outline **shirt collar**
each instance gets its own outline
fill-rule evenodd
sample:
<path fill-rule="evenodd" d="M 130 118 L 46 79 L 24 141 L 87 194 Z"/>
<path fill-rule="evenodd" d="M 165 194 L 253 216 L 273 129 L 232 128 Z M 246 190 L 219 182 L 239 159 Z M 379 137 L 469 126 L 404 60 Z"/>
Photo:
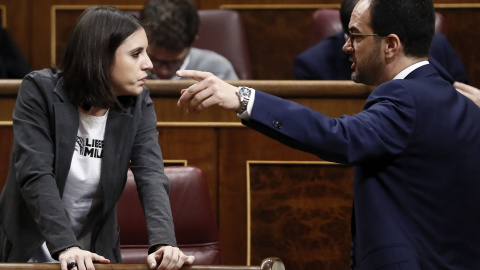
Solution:
<path fill-rule="evenodd" d="M 393 79 L 403 79 L 409 74 L 416 69 L 422 66 L 429 64 L 430 63 L 426 60 L 425 60 L 414 64 L 406 68 L 396 75 Z"/>

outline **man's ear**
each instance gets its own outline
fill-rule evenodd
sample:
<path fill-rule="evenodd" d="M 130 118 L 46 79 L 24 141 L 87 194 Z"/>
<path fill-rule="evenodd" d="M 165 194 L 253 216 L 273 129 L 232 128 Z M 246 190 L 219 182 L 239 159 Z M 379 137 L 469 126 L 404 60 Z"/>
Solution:
<path fill-rule="evenodd" d="M 390 58 L 391 58 L 398 54 L 400 50 L 403 50 L 403 47 L 399 38 L 396 34 L 390 34 L 384 38 L 386 43 L 386 45 L 384 49 L 385 55 L 385 57 Z"/>

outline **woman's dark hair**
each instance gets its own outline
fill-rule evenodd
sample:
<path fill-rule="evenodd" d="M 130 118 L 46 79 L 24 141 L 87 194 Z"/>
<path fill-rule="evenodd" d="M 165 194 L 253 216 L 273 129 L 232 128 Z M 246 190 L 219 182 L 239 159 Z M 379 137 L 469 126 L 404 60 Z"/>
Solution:
<path fill-rule="evenodd" d="M 141 26 L 138 20 L 133 16 L 125 13 L 111 6 L 94 6 L 85 10 L 79 18 L 76 24 L 66 50 L 62 65 L 62 75 L 64 79 L 64 86 L 66 90 L 72 93 L 76 105 L 86 110 L 92 107 L 103 108 L 110 108 L 116 105 L 121 107 L 121 104 L 115 96 L 113 91 L 110 86 L 110 72 L 114 59 L 116 50 L 124 41 L 128 37 L 138 30 Z"/>
<path fill-rule="evenodd" d="M 405 50 L 405 54 L 414 57 L 424 57 L 428 56 L 431 43 L 435 29 L 435 17 L 434 8 L 432 0 L 371 0 L 370 4 L 371 18 L 371 24 L 374 33 L 382 35 L 396 34 L 400 39 Z"/>

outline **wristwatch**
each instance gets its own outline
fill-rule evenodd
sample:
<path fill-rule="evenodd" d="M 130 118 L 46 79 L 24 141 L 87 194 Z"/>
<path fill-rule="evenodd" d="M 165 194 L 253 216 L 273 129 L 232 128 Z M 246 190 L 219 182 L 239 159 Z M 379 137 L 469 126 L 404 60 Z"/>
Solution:
<path fill-rule="evenodd" d="M 243 86 L 239 86 L 241 87 L 238 87 L 236 93 L 239 98 L 240 102 L 240 106 L 236 111 L 236 113 L 240 115 L 241 114 L 247 109 L 247 106 L 250 99 L 250 97 L 252 90 L 251 88 Z"/>

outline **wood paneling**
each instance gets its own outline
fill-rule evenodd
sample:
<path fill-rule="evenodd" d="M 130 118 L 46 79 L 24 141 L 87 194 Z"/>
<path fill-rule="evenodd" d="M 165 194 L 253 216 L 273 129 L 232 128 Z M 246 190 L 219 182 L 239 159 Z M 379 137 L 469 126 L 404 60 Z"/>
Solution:
<path fill-rule="evenodd" d="M 480 46 L 478 46 L 479 39 L 472 37 L 471 31 L 477 27 L 478 27 L 478 20 L 466 20 L 461 18 L 470 18 L 473 16 L 480 17 L 480 4 L 464 6 L 464 8 L 454 8 L 458 5 L 444 5 L 436 10 L 445 16 L 448 25 L 447 32 L 447 38 L 461 59 L 465 67 L 469 81 L 469 83 L 477 87 L 480 87 L 480 79 L 478 75 L 480 72 L 480 66 L 479 62 L 480 56 Z"/>
<path fill-rule="evenodd" d="M 5 8 L 2 11 L 2 24 L 6 21 L 6 27 L 2 25 L 12 37 L 21 51 L 24 55 L 26 59 L 30 61 L 33 57 L 32 48 L 33 47 L 32 40 L 32 25 L 33 27 L 32 14 L 33 12 L 30 6 L 32 0 L 0 0 L 0 4 Z"/>
<path fill-rule="evenodd" d="M 323 269 L 327 270 L 348 269 L 349 265 L 351 234 L 350 226 L 353 196 L 352 186 L 353 172 L 352 167 L 324 162 L 278 162 L 252 161 L 247 164 L 249 173 L 248 177 L 249 213 L 248 217 L 250 233 L 249 238 L 250 247 L 248 255 L 252 264 L 261 262 L 265 254 L 271 254 L 283 258 L 286 269 Z"/>
<path fill-rule="evenodd" d="M 160 146 L 165 160 L 179 160 L 186 161 L 188 165 L 197 166 L 203 170 L 208 180 L 209 190 L 220 230 L 224 264 L 247 264 L 247 164 L 252 161 L 305 162 L 320 161 L 316 156 L 290 148 L 242 125 L 235 113 L 212 109 L 200 114 L 188 114 L 176 106 L 180 90 L 191 85 L 193 81 L 172 81 L 156 80 L 147 82 L 157 113 Z M 251 86 L 269 93 L 293 100 L 335 117 L 345 114 L 353 114 L 360 111 L 366 98 L 372 88 L 346 81 L 254 81 L 236 81 L 232 83 Z M 0 187 L 7 177 L 10 152 L 13 139 L 11 112 L 6 109 L 0 111 L 0 142 L 0 146 L 3 150 L 0 156 Z M 0 107 L 13 108 L 20 80 L 0 80 Z M 261 170 L 255 170 L 254 181 L 257 176 L 262 177 Z M 275 175 L 283 175 L 285 168 L 281 167 Z M 335 240 L 339 246 L 343 245 L 343 238 Z M 301 178 L 308 175 L 302 174 Z M 299 186 L 304 185 L 299 181 Z"/>
<path fill-rule="evenodd" d="M 220 228 L 225 264 L 245 264 L 247 260 L 247 191 L 245 183 L 247 176 L 247 162 L 253 160 L 300 161 L 319 161 L 315 156 L 289 148 L 241 125 L 236 115 L 213 109 L 198 115 L 187 114 L 175 105 L 181 90 L 192 82 L 158 82 L 148 82 L 158 119 L 159 140 L 165 159 L 187 160 L 188 164 L 200 167 L 208 178 L 210 192 Z M 306 40 L 312 12 L 317 8 L 340 4 L 341 0 L 196 0 L 199 9 L 231 8 L 239 11 L 244 21 L 252 65 L 255 79 L 284 80 L 293 78 L 292 62 L 295 56 L 306 49 Z M 56 65 L 61 59 L 69 33 L 81 9 L 74 10 L 65 7 L 111 4 L 126 6 L 144 5 L 145 0 L 0 0 L 2 20 L 6 21 L 8 30 L 35 70 L 51 66 L 54 51 Z M 235 85 L 248 85 L 285 98 L 291 99 L 335 117 L 360 111 L 370 88 L 347 82 L 244 81 L 236 81 Z M 476 75 L 480 68 L 478 61 L 480 57 L 479 36 L 470 34 L 476 27 L 480 11 L 480 0 L 461 1 L 453 0 L 434 0 L 438 11 L 445 15 L 448 25 L 448 39 L 459 55 L 465 66 L 472 85 L 480 87 L 480 78 Z M 2 81 L 0 85 L 0 121 L 10 121 L 16 94 L 10 82 Z M 0 142 L 3 150 L 0 159 L 0 185 L 6 177 L 13 134 L 8 124 L 0 128 Z"/>
<path fill-rule="evenodd" d="M 306 39 L 313 11 L 317 8 L 330 8 L 339 6 L 342 0 L 281 0 L 196 0 L 199 9 L 205 9 L 228 8 L 238 10 L 243 18 L 248 40 L 248 44 L 254 79 L 263 79 L 284 80 L 293 79 L 292 62 L 295 56 L 306 49 Z M 62 57 L 70 30 L 74 25 L 82 6 L 110 4 L 122 7 L 129 6 L 140 7 L 144 4 L 145 0 L 44 0 L 40 1 L 28 0 L 0 0 L 0 6 L 5 6 L 5 11 L 1 13 L 2 19 L 6 16 L 7 29 L 17 43 L 23 53 L 35 70 L 47 67 L 53 64 L 58 64 Z M 472 85 L 480 87 L 480 79 L 476 75 L 480 68 L 476 60 L 480 58 L 480 50 L 477 45 L 480 38 L 471 34 L 471 29 L 475 29 L 480 12 L 480 0 L 473 0 L 460 2 L 453 0 L 434 0 L 437 10 L 446 16 L 449 30 L 447 37 L 459 55 L 465 66 Z"/>

